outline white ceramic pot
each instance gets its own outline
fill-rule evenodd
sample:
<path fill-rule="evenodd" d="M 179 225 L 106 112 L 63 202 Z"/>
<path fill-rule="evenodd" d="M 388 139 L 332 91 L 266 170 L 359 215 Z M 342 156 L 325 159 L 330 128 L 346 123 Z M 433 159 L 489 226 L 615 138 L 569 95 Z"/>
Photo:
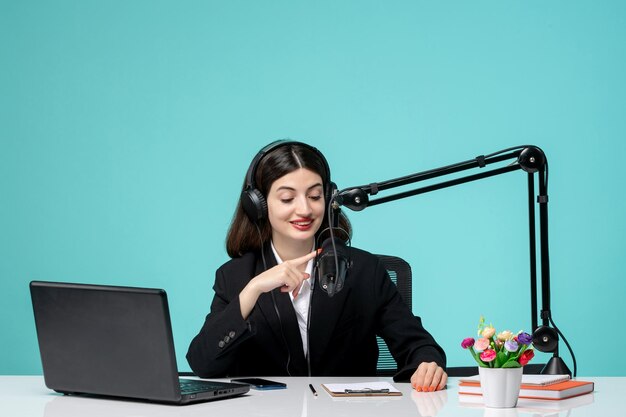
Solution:
<path fill-rule="evenodd" d="M 516 406 L 518 399 L 521 384 L 523 368 L 487 368 L 479 367 L 480 382 L 483 395 L 483 399 L 485 407 L 502 408 L 511 408 Z"/>

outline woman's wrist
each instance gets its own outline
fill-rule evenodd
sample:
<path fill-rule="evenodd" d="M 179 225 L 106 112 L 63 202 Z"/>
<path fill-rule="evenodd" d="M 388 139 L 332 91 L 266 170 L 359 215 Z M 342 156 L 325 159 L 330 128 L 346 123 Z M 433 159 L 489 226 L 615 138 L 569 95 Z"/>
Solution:
<path fill-rule="evenodd" d="M 242 291 L 243 292 L 245 291 L 249 297 L 252 297 L 255 304 L 259 296 L 263 293 L 262 289 L 259 288 L 258 281 L 256 277 L 251 280 L 247 284 Z"/>
<path fill-rule="evenodd" d="M 247 319 L 258 299 L 261 293 L 257 288 L 257 287 L 252 279 L 244 288 L 239 294 L 240 308 L 241 313 L 244 320 L 248 320 Z"/>

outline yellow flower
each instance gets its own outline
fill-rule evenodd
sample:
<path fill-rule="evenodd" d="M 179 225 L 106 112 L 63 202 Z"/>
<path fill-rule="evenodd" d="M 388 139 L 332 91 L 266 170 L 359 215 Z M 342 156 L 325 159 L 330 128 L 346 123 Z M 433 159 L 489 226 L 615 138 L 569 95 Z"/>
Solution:
<path fill-rule="evenodd" d="M 513 338 L 514 334 L 510 331 L 506 330 L 497 335 L 497 339 L 504 342 L 509 340 Z"/>
<path fill-rule="evenodd" d="M 495 328 L 490 326 L 486 326 L 482 331 L 482 336 L 489 339 L 490 338 L 495 334 Z"/>

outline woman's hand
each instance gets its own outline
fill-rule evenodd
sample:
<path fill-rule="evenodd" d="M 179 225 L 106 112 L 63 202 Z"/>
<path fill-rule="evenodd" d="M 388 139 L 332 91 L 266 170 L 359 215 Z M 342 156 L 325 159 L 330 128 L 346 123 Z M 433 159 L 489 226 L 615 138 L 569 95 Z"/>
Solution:
<path fill-rule="evenodd" d="M 301 266 L 306 264 L 317 255 L 318 251 L 313 251 L 301 257 L 286 261 L 267 270 L 253 278 L 241 292 L 239 296 L 241 313 L 244 320 L 248 317 L 260 295 L 271 291 L 276 288 L 280 288 L 280 292 L 292 292 L 294 298 L 297 296 L 303 281 L 309 278 L 309 274 L 301 271 Z"/>
<path fill-rule="evenodd" d="M 447 373 L 435 362 L 424 362 L 420 364 L 410 380 L 412 387 L 417 391 L 428 392 L 441 390 L 445 388 L 447 381 Z"/>

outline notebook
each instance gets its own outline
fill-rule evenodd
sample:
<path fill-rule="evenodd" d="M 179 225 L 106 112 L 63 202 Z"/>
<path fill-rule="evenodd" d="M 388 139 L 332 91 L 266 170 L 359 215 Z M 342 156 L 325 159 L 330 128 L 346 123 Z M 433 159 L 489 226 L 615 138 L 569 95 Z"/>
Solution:
<path fill-rule="evenodd" d="M 167 297 L 165 290 L 141 288 L 34 281 L 29 283 L 45 383 L 48 388 L 63 394 L 85 394 L 129 398 L 175 404 L 186 404 L 237 396 L 249 392 L 249 385 L 223 382 L 188 379 L 179 379 L 176 361 Z"/>
<path fill-rule="evenodd" d="M 549 374 L 523 374 L 522 379 L 522 385 L 539 386 L 546 386 L 558 383 L 565 382 L 570 380 L 570 375 L 566 374 L 553 375 Z M 480 378 L 478 374 L 473 376 L 461 378 L 459 382 L 464 383 L 480 383 Z"/>

